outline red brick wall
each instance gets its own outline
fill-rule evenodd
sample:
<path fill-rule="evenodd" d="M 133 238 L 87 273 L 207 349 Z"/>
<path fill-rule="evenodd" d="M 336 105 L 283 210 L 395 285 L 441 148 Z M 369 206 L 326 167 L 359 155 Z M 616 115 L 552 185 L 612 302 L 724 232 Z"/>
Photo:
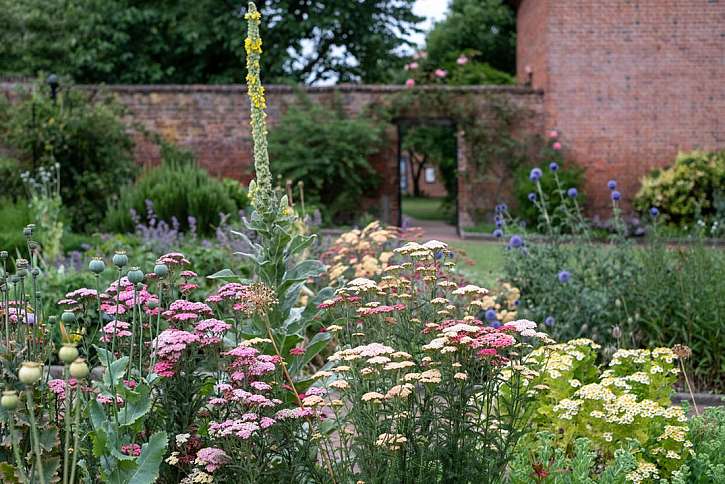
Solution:
<path fill-rule="evenodd" d="M 127 123 L 139 125 L 191 150 L 201 165 L 214 175 L 237 178 L 246 182 L 251 178 L 251 159 L 252 149 L 249 122 L 249 105 L 242 86 L 173 85 L 131 86 L 115 85 L 102 88 L 116 97 L 128 110 Z M 370 160 L 381 176 L 379 191 L 360 203 L 388 223 L 398 223 L 400 211 L 398 149 L 398 128 L 391 123 L 386 130 L 387 143 L 383 149 Z M 453 88 L 429 86 L 415 90 L 423 97 L 427 91 L 446 90 L 456 93 L 474 94 L 474 98 L 479 102 L 481 115 L 486 116 L 490 96 L 501 96 L 531 113 L 520 128 L 532 132 L 542 132 L 542 97 L 540 92 L 513 86 L 476 86 Z M 349 113 L 358 113 L 374 104 L 385 105 L 393 96 L 406 88 L 402 86 L 377 86 L 342 85 L 330 87 L 309 87 L 305 89 L 312 102 L 329 103 L 336 96 Z M 491 213 L 495 204 L 507 195 L 503 192 L 498 198 L 475 187 L 469 186 L 471 177 L 461 176 L 459 180 L 459 219 L 463 227 L 469 225 L 477 215 Z M 298 100 L 296 89 L 288 86 L 267 86 L 268 123 L 272 130 L 283 113 Z M 159 153 L 155 145 L 141 136 L 136 136 L 136 159 L 140 164 L 151 165 L 159 162 Z M 440 113 L 426 111 L 406 113 L 409 117 L 425 119 L 445 116 Z M 0 83 L 0 92 L 12 99 L 16 85 L 12 83 Z M 465 154 L 459 160 L 461 174 L 465 173 Z M 84 86 L 90 93 L 98 90 L 98 86 Z M 459 153 L 466 153 L 466 147 L 459 142 Z"/>
<path fill-rule="evenodd" d="M 587 169 L 587 190 L 593 213 L 605 213 L 610 201 L 606 183 L 611 177 L 618 180 L 625 201 L 636 195 L 641 177 L 653 168 L 671 163 L 679 151 L 697 149 L 714 150 L 725 146 L 725 0 L 523 0 L 518 11 L 518 60 L 519 78 L 523 79 L 523 67 L 530 64 L 534 69 L 534 86 L 545 89 L 546 127 L 560 129 L 567 155 Z"/>

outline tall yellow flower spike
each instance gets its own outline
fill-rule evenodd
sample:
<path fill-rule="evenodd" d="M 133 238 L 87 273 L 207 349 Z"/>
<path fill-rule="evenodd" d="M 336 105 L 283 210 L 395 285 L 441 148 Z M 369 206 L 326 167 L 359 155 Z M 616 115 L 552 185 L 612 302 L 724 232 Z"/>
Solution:
<path fill-rule="evenodd" d="M 267 141 L 266 110 L 266 100 L 260 78 L 260 61 L 262 49 L 262 41 L 259 34 L 259 29 L 261 16 L 253 2 L 249 2 L 248 11 L 244 17 L 247 21 L 248 33 L 244 43 L 246 52 L 247 73 L 246 78 L 248 95 L 251 105 L 251 124 L 253 143 L 254 162 L 256 175 L 256 179 L 250 184 L 250 192 L 253 196 L 252 201 L 254 208 L 263 213 L 269 213 L 273 208 L 273 199 L 272 178 L 270 168 Z"/>

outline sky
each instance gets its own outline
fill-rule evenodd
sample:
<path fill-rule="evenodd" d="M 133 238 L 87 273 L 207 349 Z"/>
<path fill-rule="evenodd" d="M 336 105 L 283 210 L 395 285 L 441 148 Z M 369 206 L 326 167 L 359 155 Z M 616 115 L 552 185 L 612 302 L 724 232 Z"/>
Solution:
<path fill-rule="evenodd" d="M 426 32 L 431 28 L 434 22 L 443 19 L 448 8 L 449 0 L 417 0 L 413 7 L 413 12 L 418 15 L 427 19 L 419 25 Z M 425 39 L 425 33 L 421 33 L 411 36 L 411 39 L 416 42 L 419 46 L 423 46 Z"/>

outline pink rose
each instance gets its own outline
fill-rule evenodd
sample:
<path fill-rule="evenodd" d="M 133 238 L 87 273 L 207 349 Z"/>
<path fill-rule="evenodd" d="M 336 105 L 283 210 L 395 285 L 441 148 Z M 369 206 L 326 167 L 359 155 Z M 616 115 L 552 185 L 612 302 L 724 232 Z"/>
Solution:
<path fill-rule="evenodd" d="M 555 142 L 552 146 L 553 149 L 558 151 L 559 150 L 560 150 L 562 146 L 561 145 L 559 142 Z"/>
<path fill-rule="evenodd" d="M 463 55 L 462 55 L 458 57 L 457 62 L 458 65 L 464 65 L 468 63 L 469 62 L 469 58 L 467 56 Z"/>
<path fill-rule="evenodd" d="M 447 75 L 447 71 L 439 68 L 434 71 L 434 75 L 438 78 L 445 78 Z"/>
<path fill-rule="evenodd" d="M 409 79 L 407 79 L 405 85 L 409 88 L 411 88 L 415 86 L 415 80 L 411 78 Z"/>
<path fill-rule="evenodd" d="M 558 132 L 555 130 L 550 130 L 548 133 L 548 137 L 552 139 L 556 139 L 558 136 Z"/>

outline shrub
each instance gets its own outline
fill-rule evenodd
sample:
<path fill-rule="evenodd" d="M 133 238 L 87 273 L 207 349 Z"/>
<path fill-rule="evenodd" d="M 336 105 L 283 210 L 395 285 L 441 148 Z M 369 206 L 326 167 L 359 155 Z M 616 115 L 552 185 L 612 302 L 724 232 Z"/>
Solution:
<path fill-rule="evenodd" d="M 22 179 L 19 176 L 22 171 L 20 163 L 15 159 L 0 156 L 0 180 L 2 180 L 2 187 L 3 197 L 16 200 L 24 196 L 25 192 Z"/>
<path fill-rule="evenodd" d="M 132 214 L 143 218 L 151 207 L 157 219 L 177 227 L 180 231 L 188 231 L 191 225 L 201 234 L 210 234 L 220 222 L 222 214 L 235 213 L 239 208 L 230 194 L 230 188 L 221 181 L 213 178 L 202 168 L 196 165 L 190 153 L 165 143 L 162 146 L 162 165 L 150 169 L 141 175 L 134 184 L 122 190 L 120 197 L 108 214 L 106 224 L 109 230 L 128 232 L 134 231 L 135 225 Z M 238 191 L 236 199 L 241 200 L 241 195 Z"/>
<path fill-rule="evenodd" d="M 94 230 L 103 217 L 103 211 L 98 207 L 105 207 L 109 198 L 118 193 L 121 187 L 131 179 L 133 168 L 132 141 L 121 119 L 122 109 L 110 96 L 97 96 L 91 100 L 89 93 L 70 88 L 60 90 L 56 103 L 51 99 L 45 86 L 37 85 L 29 92 L 22 92 L 19 101 L 6 107 L 6 111 L 0 118 L 0 126 L 4 139 L 21 163 L 20 169 L 30 169 L 39 166 L 51 167 L 56 163 L 60 164 L 61 177 L 61 195 L 74 230 Z"/>
<path fill-rule="evenodd" d="M 725 151 L 709 153 L 698 151 L 687 153 L 680 153 L 671 167 L 663 169 L 656 169 L 642 179 L 642 186 L 634 201 L 635 207 L 639 210 L 645 212 L 656 206 L 666 221 L 679 226 L 691 226 L 700 219 L 707 220 L 717 216 L 722 224 L 725 219 L 725 210 L 717 211 L 717 197 L 725 197 Z"/>
<path fill-rule="evenodd" d="M 29 208 L 27 202 L 23 200 L 13 201 L 3 197 L 0 201 L 0 249 L 8 252 L 11 257 L 16 257 L 19 252 L 23 258 L 27 258 L 27 241 L 23 234 L 23 230 L 31 221 Z"/>
<path fill-rule="evenodd" d="M 323 215 L 328 222 L 349 222 L 362 212 L 360 200 L 377 188 L 379 176 L 369 162 L 369 157 L 381 149 L 383 138 L 383 129 L 376 121 L 364 115 L 349 117 L 337 100 L 328 108 L 311 102 L 308 98 L 300 97 L 300 105 L 291 107 L 271 131 L 269 145 L 273 171 L 286 179 L 304 182 L 305 198 L 325 211 Z"/>

